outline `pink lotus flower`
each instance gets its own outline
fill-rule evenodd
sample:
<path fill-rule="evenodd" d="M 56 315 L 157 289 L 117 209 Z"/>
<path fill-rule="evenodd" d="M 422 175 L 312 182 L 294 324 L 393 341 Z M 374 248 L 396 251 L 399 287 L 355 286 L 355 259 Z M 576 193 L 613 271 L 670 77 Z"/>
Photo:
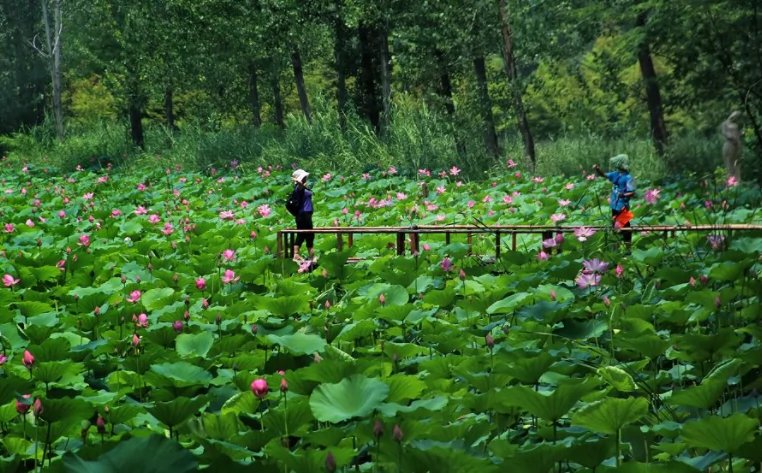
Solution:
<path fill-rule="evenodd" d="M 620 264 L 618 264 L 615 269 L 615 273 L 617 277 L 621 277 L 624 273 L 624 267 Z"/>
<path fill-rule="evenodd" d="M 143 183 L 139 183 L 137 187 L 138 190 L 141 191 L 145 190 L 146 188 L 146 187 Z"/>
<path fill-rule="evenodd" d="M 576 280 L 577 285 L 582 289 L 585 289 L 589 287 L 593 287 L 599 284 L 601 279 L 601 275 L 596 273 L 586 271 L 582 271 Z"/>
<path fill-rule="evenodd" d="M 141 296 L 141 291 L 137 290 L 135 290 L 130 293 L 130 295 L 125 299 L 129 302 L 132 303 L 136 303 L 140 300 Z"/>
<path fill-rule="evenodd" d="M 649 204 L 655 204 L 658 199 L 659 199 L 660 195 L 660 190 L 658 189 L 650 189 L 645 192 L 644 200 Z"/>
<path fill-rule="evenodd" d="M 558 213 L 560 214 L 555 214 L 551 215 L 550 219 L 554 224 L 559 222 L 560 221 L 565 219 L 567 217 L 563 214 Z"/>
<path fill-rule="evenodd" d="M 566 190 L 570 190 L 574 189 L 575 185 L 572 183 L 568 183 L 565 187 Z"/>
<path fill-rule="evenodd" d="M 233 220 L 235 217 L 234 213 L 235 212 L 227 210 L 229 211 L 223 211 L 219 213 L 219 218 L 223 220 Z"/>
<path fill-rule="evenodd" d="M 379 297 L 379 303 L 382 305 L 386 304 L 385 303 L 385 298 L 384 294 L 380 294 Z"/>
<path fill-rule="evenodd" d="M 591 228 L 582 226 L 584 227 L 579 227 L 575 229 L 574 233 L 577 238 L 581 243 L 592 237 L 596 232 Z"/>
<path fill-rule="evenodd" d="M 596 258 L 592 259 L 594 260 L 587 261 L 583 261 L 583 266 L 587 272 L 601 273 L 605 273 L 608 268 L 608 262 L 604 262 Z"/>
<path fill-rule="evenodd" d="M 4 365 L 8 360 L 6 356 L 4 354 L 0 354 L 0 366 Z"/>
<path fill-rule="evenodd" d="M 140 327 L 148 327 L 148 321 L 146 313 L 142 313 L 138 315 L 137 320 L 137 325 Z"/>
<path fill-rule="evenodd" d="M 555 290 L 551 290 L 550 293 L 550 297 L 552 301 L 556 301 L 557 299 L 557 294 Z"/>
<path fill-rule="evenodd" d="M 262 218 L 264 218 L 268 217 L 271 213 L 271 209 L 268 204 L 263 204 L 258 207 L 257 210 L 259 214 Z"/>
<path fill-rule="evenodd" d="M 174 232 L 174 228 L 172 224 L 168 222 L 166 223 L 165 223 L 164 227 L 161 231 L 164 235 L 168 236 L 170 235 Z"/>
<path fill-rule="evenodd" d="M 430 251 L 431 249 L 429 244 L 425 243 L 424 245 L 423 243 L 423 250 L 426 251 Z"/>
<path fill-rule="evenodd" d="M 11 287 L 20 282 L 20 279 L 14 278 L 13 277 L 13 276 L 9 274 L 5 274 L 3 278 L 3 284 L 7 287 Z"/>
<path fill-rule="evenodd" d="M 251 388 L 252 392 L 258 399 L 262 400 L 268 394 L 269 388 L 267 382 L 264 378 L 259 378 L 254 380 L 251 384 Z"/>
<path fill-rule="evenodd" d="M 134 212 L 137 215 L 143 215 L 147 213 L 147 212 L 146 208 L 142 206 L 138 206 Z"/>
<path fill-rule="evenodd" d="M 235 282 L 237 282 L 240 278 L 241 277 L 236 277 L 234 271 L 233 271 L 229 269 L 224 271 L 224 275 L 221 279 L 224 283 L 229 284 Z"/>
<path fill-rule="evenodd" d="M 536 258 L 537 258 L 538 261 L 543 261 L 548 259 L 549 257 L 549 255 L 544 251 L 540 251 Z"/>
<path fill-rule="evenodd" d="M 133 347 L 137 348 L 140 344 L 140 337 L 138 337 L 136 333 L 134 333 L 132 339 L 132 343 Z"/>
<path fill-rule="evenodd" d="M 727 181 L 727 185 L 730 187 L 737 186 L 738 184 L 738 183 L 737 179 L 733 176 L 730 176 Z"/>
<path fill-rule="evenodd" d="M 506 195 L 506 196 L 503 197 L 503 201 L 505 204 L 509 204 L 513 203 L 513 200 L 511 196 Z"/>
<path fill-rule="evenodd" d="M 559 200 L 558 202 L 560 206 L 564 207 L 570 204 L 572 202 L 569 200 Z"/>
<path fill-rule="evenodd" d="M 441 263 L 440 262 L 441 267 L 445 272 L 449 272 L 452 268 L 452 264 L 451 260 L 447 257 L 445 257 Z"/>
<path fill-rule="evenodd" d="M 9 223 L 4 225 L 4 231 L 7 233 L 12 233 L 15 229 L 14 225 Z"/>
<path fill-rule="evenodd" d="M 58 214 L 59 218 L 63 219 L 67 216 L 66 215 L 65 211 L 61 210 Z"/>
<path fill-rule="evenodd" d="M 121 215 L 121 210 L 117 209 L 113 209 L 111 213 L 112 217 L 117 217 Z"/>
<path fill-rule="evenodd" d="M 28 404 L 17 400 L 16 403 L 16 410 L 18 414 L 22 415 L 22 416 L 27 414 L 31 408 L 31 404 Z M 24 399 L 31 399 L 31 395 L 29 394 L 25 394 L 21 396 Z"/>
<path fill-rule="evenodd" d="M 197 289 L 202 290 L 202 291 L 206 289 L 206 282 L 204 278 L 197 278 L 195 282 Z"/>
<path fill-rule="evenodd" d="M 35 226 L 34 222 L 30 219 L 27 219 L 25 223 L 28 227 L 33 227 Z"/>
<path fill-rule="evenodd" d="M 451 176 L 458 176 L 461 171 L 460 169 L 454 166 L 449 171 Z"/>
<path fill-rule="evenodd" d="M 225 261 L 233 261 L 235 258 L 235 254 L 234 250 L 230 249 L 226 249 L 223 253 L 223 257 Z"/>
<path fill-rule="evenodd" d="M 518 163 L 514 162 L 512 159 L 508 159 L 507 163 L 507 167 L 510 168 L 512 168 L 518 166 Z"/>
<path fill-rule="evenodd" d="M 25 367 L 30 370 L 32 369 L 35 363 L 35 357 L 27 350 L 25 350 L 23 355 L 22 362 Z"/>
<path fill-rule="evenodd" d="M 160 222 L 161 219 L 160 218 L 157 214 L 151 214 L 148 219 L 149 223 L 155 224 Z"/>

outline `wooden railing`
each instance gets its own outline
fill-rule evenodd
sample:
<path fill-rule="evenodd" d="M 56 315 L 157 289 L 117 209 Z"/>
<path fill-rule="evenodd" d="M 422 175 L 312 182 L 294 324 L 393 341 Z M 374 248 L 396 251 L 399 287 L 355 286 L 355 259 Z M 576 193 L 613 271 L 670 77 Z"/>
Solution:
<path fill-rule="evenodd" d="M 421 235 L 444 234 L 446 244 L 450 244 L 452 234 L 466 234 L 468 246 L 472 245 L 473 234 L 493 234 L 495 238 L 496 258 L 500 258 L 502 237 L 511 235 L 511 250 L 517 251 L 517 235 L 542 235 L 543 240 L 553 238 L 558 234 L 566 234 L 573 233 L 582 226 L 513 225 L 474 226 L 470 225 L 430 226 L 413 226 L 404 227 L 320 227 L 309 230 L 297 229 L 284 229 L 277 232 L 277 253 L 279 257 L 292 257 L 296 235 L 300 233 L 331 234 L 337 236 L 337 250 L 342 251 L 345 244 L 344 235 L 348 247 L 353 247 L 353 235 L 382 234 L 396 235 L 396 251 L 398 255 L 405 255 L 407 235 L 411 254 L 420 253 Z M 762 231 L 762 225 L 732 224 L 722 225 L 639 225 L 619 231 L 644 232 L 660 232 L 665 237 L 673 237 L 679 232 L 721 232 Z M 583 226 L 596 231 L 611 231 L 611 226 Z"/>

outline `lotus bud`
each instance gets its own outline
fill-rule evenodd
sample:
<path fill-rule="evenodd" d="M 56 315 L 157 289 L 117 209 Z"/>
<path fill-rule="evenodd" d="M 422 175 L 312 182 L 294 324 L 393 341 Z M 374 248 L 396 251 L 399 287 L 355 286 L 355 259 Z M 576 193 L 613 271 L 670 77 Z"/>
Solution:
<path fill-rule="evenodd" d="M 399 426 L 395 424 L 393 430 L 393 437 L 396 442 L 400 443 L 402 440 L 404 436 L 404 432 L 402 430 Z"/>

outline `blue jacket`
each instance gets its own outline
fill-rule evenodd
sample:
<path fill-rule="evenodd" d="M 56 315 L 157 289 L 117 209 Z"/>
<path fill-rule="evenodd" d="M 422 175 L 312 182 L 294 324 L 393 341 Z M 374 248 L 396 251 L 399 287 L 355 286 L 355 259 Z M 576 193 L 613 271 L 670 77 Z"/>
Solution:
<path fill-rule="evenodd" d="M 606 174 L 607 178 L 613 183 L 610 206 L 615 211 L 621 211 L 624 207 L 630 208 L 630 199 L 621 194 L 632 192 L 636 190 L 635 180 L 629 172 L 612 171 Z"/>

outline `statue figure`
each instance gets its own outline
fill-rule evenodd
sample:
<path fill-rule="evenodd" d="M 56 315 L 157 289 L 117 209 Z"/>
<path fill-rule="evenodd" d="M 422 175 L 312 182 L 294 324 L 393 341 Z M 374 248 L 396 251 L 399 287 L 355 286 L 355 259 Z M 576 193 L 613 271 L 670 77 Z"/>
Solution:
<path fill-rule="evenodd" d="M 721 124 L 722 133 L 725 140 L 722 151 L 724 164 L 729 176 L 733 177 L 737 182 L 741 180 L 741 164 L 740 160 L 742 151 L 741 130 L 740 122 L 741 114 L 739 111 L 735 111 Z"/>

